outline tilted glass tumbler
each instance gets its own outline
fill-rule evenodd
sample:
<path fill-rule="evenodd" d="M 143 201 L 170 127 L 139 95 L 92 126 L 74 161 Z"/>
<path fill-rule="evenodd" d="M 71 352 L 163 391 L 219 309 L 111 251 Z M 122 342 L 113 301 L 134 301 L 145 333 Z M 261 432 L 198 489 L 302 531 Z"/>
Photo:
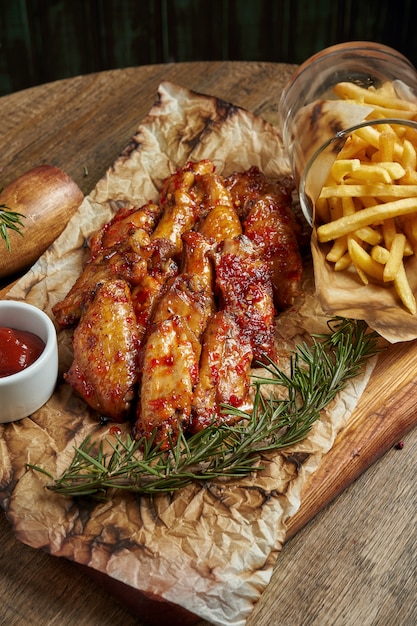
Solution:
<path fill-rule="evenodd" d="M 305 61 L 295 72 L 282 92 L 279 107 L 279 115 L 284 144 L 287 150 L 299 194 L 301 207 L 308 222 L 312 225 L 314 205 L 327 178 L 331 167 L 349 135 L 358 127 L 388 124 L 412 127 L 417 132 L 417 71 L 410 61 L 398 51 L 379 43 L 358 41 L 339 44 L 325 49 Z M 399 99 L 405 102 L 404 109 L 390 108 L 389 98 L 383 114 L 377 120 L 378 101 L 374 106 L 350 95 L 350 89 L 343 98 L 336 87 L 345 84 L 374 91 L 389 83 L 397 103 Z"/>

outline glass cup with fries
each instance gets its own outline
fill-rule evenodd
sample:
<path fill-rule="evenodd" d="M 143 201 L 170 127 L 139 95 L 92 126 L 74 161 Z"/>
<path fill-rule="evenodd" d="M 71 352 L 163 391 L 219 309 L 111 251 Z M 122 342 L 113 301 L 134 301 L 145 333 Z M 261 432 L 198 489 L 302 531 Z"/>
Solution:
<path fill-rule="evenodd" d="M 405 274 L 403 259 L 417 252 L 417 71 L 407 58 L 391 48 L 372 42 L 350 42 L 328 48 L 307 60 L 295 73 L 284 90 L 280 102 L 280 117 L 284 141 L 298 187 L 301 208 L 307 220 L 314 228 L 318 244 L 326 247 L 326 258 L 337 272 L 353 266 L 363 283 L 371 280 L 394 285 L 403 304 L 411 313 L 416 314 L 416 303 Z"/>

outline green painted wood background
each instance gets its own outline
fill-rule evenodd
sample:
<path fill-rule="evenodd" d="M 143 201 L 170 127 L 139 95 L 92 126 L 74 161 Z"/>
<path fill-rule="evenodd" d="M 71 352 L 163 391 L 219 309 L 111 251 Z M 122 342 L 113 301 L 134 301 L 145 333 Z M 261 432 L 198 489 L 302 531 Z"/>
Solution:
<path fill-rule="evenodd" d="M 324 47 L 343 41 L 364 39 L 384 43 L 398 49 L 417 65 L 417 3 L 413 0 L 179 0 L 0 0 L 0 95 L 45 82 L 76 75 L 108 69 L 172 61 L 215 60 L 251 60 L 299 63 Z"/>

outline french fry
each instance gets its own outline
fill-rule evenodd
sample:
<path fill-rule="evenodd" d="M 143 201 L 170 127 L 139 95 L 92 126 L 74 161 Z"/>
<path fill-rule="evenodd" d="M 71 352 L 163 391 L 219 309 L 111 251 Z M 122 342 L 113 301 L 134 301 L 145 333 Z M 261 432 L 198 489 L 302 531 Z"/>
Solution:
<path fill-rule="evenodd" d="M 354 214 L 356 211 L 355 200 L 351 197 L 347 196 L 342 198 L 341 197 L 342 213 L 343 215 L 347 215 Z"/>
<path fill-rule="evenodd" d="M 352 263 L 350 255 L 347 251 L 337 262 L 336 260 L 334 267 L 335 271 L 343 271 L 347 269 L 351 266 Z"/>
<path fill-rule="evenodd" d="M 384 247 L 380 245 L 376 245 L 372 248 L 371 253 L 371 257 L 377 262 L 383 265 L 387 262 L 389 254 L 389 251 Z"/>
<path fill-rule="evenodd" d="M 360 168 L 361 164 L 360 160 L 356 158 L 350 159 L 337 159 L 333 164 L 331 171 L 331 176 L 337 183 L 341 183 L 345 176 L 352 173 Z"/>
<path fill-rule="evenodd" d="M 358 244 L 356 240 L 352 238 L 349 241 L 349 253 L 354 265 L 366 274 L 380 281 L 383 281 L 383 276 L 384 266 L 376 261 Z"/>
<path fill-rule="evenodd" d="M 403 260 L 405 243 L 406 237 L 401 233 L 396 233 L 393 239 L 388 258 L 385 264 L 383 272 L 383 281 L 387 282 L 395 280 L 398 273 Z"/>
<path fill-rule="evenodd" d="M 403 143 L 403 151 L 401 159 L 401 164 L 405 171 L 409 170 L 414 171 L 416 170 L 417 162 L 417 153 L 415 148 L 409 140 L 405 139 Z"/>
<path fill-rule="evenodd" d="M 317 230 L 318 240 L 322 243 L 330 241 L 336 238 L 353 232 L 360 228 L 381 222 L 385 219 L 417 212 L 417 198 L 402 198 L 402 199 L 374 206 L 375 207 L 366 208 L 351 215 L 343 216 L 336 220 L 322 225 Z"/>
<path fill-rule="evenodd" d="M 337 95 L 344 99 L 351 99 L 362 103 L 397 109 L 398 110 L 414 111 L 417 115 L 417 107 L 414 103 L 400 99 L 393 94 L 389 95 L 381 91 L 367 89 L 350 82 L 342 82 L 335 86 L 334 90 Z"/>
<path fill-rule="evenodd" d="M 363 163 L 352 171 L 348 182 L 352 181 L 353 183 L 363 181 L 371 181 L 375 183 L 382 183 L 391 184 L 393 180 L 396 180 L 405 175 L 405 169 L 397 162 L 375 162 L 371 164 Z"/>
<path fill-rule="evenodd" d="M 367 184 L 343 184 L 336 186 L 324 186 L 321 192 L 321 198 L 341 198 L 345 196 L 356 197 L 360 197 L 367 196 L 379 198 L 417 198 L 417 185 L 398 185 L 375 183 Z"/>
<path fill-rule="evenodd" d="M 332 247 L 328 253 L 327 252 L 326 258 L 329 262 L 336 263 L 344 256 L 347 251 L 347 240 L 345 235 L 336 239 Z"/>
<path fill-rule="evenodd" d="M 347 137 L 346 141 L 339 154 L 338 158 L 342 159 L 357 158 L 362 151 L 368 147 L 368 144 L 365 140 L 354 134 Z"/>
<path fill-rule="evenodd" d="M 382 231 L 385 247 L 390 250 L 394 238 L 397 233 L 396 222 L 395 224 L 395 219 L 391 217 L 384 220 L 382 227 Z"/>
<path fill-rule="evenodd" d="M 405 307 L 409 310 L 412 315 L 416 314 L 417 309 L 415 296 L 412 291 L 408 280 L 406 275 L 405 268 L 402 262 L 400 268 L 394 280 L 394 284 L 397 292 L 399 296 Z"/>
<path fill-rule="evenodd" d="M 374 246 L 380 243 L 382 239 L 382 236 L 380 232 L 374 228 L 370 227 L 371 226 L 366 226 L 355 231 L 354 234 L 357 238 L 370 245 Z"/>
<path fill-rule="evenodd" d="M 407 169 L 403 177 L 399 180 L 399 184 L 412 186 L 413 185 L 417 185 L 417 171 L 413 170 Z"/>
<path fill-rule="evenodd" d="M 395 138 L 391 132 L 387 131 L 382 131 L 380 135 L 379 142 L 379 155 L 381 161 L 386 162 L 393 161 L 394 153 L 394 148 Z"/>
<path fill-rule="evenodd" d="M 386 107 L 379 105 L 373 104 L 375 112 L 387 118 L 400 119 L 411 120 L 415 118 L 416 112 L 415 110 L 406 110 L 402 109 L 402 110 L 394 108 Z"/>
<path fill-rule="evenodd" d="M 397 293 L 404 305 L 412 315 L 415 315 L 417 311 L 417 307 L 416 300 L 409 283 L 403 263 L 402 261 L 394 279 L 394 286 Z M 372 257 L 374 260 L 378 259 L 380 263 L 387 263 L 390 255 L 389 251 L 377 245 L 372 251 Z"/>

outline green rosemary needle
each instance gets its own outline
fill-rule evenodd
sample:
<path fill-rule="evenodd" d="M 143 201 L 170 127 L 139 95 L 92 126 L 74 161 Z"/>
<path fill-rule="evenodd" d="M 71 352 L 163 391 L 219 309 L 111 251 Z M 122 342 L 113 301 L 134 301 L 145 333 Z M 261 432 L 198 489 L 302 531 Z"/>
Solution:
<path fill-rule="evenodd" d="M 313 336 L 311 343 L 297 346 L 290 360 L 289 375 L 283 372 L 272 360 L 267 367 L 268 375 L 254 378 L 254 405 L 250 414 L 225 405 L 224 411 L 240 419 L 233 425 L 211 426 L 189 437 L 180 431 L 177 442 L 171 442 L 167 452 L 144 438 L 136 441 L 128 435 L 124 439 L 117 437 L 115 444 L 106 439 L 106 448 L 111 452 L 105 452 L 103 440 L 98 444 L 87 437 L 77 449 L 69 466 L 58 479 L 36 465 L 31 467 L 48 475 L 52 481 L 47 487 L 54 492 L 73 497 L 84 496 L 105 497 L 109 489 L 127 490 L 140 494 L 154 494 L 178 490 L 193 482 L 198 482 L 239 478 L 261 469 L 261 454 L 295 445 L 306 437 L 323 409 L 346 385 L 349 380 L 358 375 L 367 360 L 378 352 L 376 333 L 369 332 L 365 322 L 335 318 L 329 322 L 329 334 Z M 271 390 L 271 385 L 281 387 L 280 397 Z"/>
<path fill-rule="evenodd" d="M 22 219 L 26 216 L 22 214 L 11 209 L 4 204 L 0 204 L 0 236 L 5 242 L 7 250 L 11 252 L 11 247 L 9 237 L 9 230 L 12 230 L 23 236 L 22 230 L 21 230 L 24 226 Z M 1 194 L 2 189 L 0 189 Z"/>

